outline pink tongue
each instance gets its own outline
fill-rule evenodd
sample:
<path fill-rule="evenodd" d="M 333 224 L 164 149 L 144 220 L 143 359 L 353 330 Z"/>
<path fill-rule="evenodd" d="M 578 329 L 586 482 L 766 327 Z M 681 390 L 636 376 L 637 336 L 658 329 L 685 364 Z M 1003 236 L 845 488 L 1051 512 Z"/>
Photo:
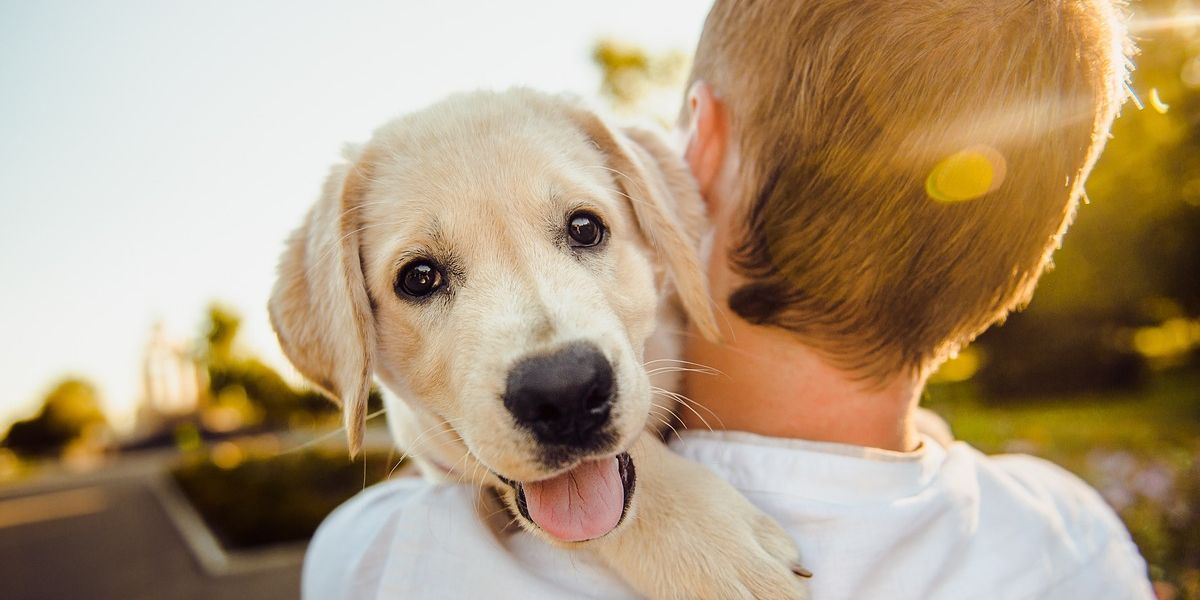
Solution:
<path fill-rule="evenodd" d="M 585 462 L 571 470 L 551 479 L 523 484 L 527 511 L 531 519 L 548 534 L 562 541 L 582 541 L 600 537 L 615 528 L 620 520 L 624 503 L 624 492 L 616 459 L 611 458 Z"/>

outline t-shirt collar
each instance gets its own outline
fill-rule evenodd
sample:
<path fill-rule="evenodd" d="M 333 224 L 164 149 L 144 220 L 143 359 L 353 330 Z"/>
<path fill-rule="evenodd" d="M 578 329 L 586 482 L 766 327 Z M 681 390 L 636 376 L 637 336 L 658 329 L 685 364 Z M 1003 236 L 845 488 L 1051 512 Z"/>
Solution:
<path fill-rule="evenodd" d="M 782 494 L 842 504 L 866 504 L 889 501 L 916 494 L 927 487 L 941 468 L 946 456 L 945 448 L 924 434 L 917 449 L 910 452 L 899 452 L 844 444 L 762 436 L 746 432 L 687 430 L 671 443 L 671 447 L 683 456 L 707 466 L 745 493 Z"/>

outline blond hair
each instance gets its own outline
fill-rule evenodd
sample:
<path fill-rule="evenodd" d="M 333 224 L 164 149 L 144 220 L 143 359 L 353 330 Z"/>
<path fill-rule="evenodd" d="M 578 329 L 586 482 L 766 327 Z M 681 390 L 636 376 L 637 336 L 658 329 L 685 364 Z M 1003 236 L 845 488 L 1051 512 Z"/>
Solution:
<path fill-rule="evenodd" d="M 1025 301 L 1071 219 L 1085 179 L 1097 159 L 1125 92 L 1129 48 L 1118 10 L 1107 0 L 892 0 L 884 3 L 850 0 L 717 0 L 706 21 L 690 79 L 707 81 L 726 106 L 742 161 L 740 185 L 742 232 L 728 259 L 745 280 L 727 299 L 731 310 L 749 322 L 789 329 L 841 367 L 878 379 L 901 371 L 924 373 Z"/>

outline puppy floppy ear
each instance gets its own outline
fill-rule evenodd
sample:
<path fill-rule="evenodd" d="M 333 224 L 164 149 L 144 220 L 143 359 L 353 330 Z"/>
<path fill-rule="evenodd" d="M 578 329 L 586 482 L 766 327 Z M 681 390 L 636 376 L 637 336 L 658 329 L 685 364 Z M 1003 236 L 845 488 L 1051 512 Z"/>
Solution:
<path fill-rule="evenodd" d="M 687 317 L 707 340 L 718 341 L 720 336 L 712 306 L 704 270 L 699 257 L 699 238 L 706 225 L 703 203 L 695 183 L 682 160 L 653 133 L 635 129 L 613 131 L 594 113 L 576 106 L 567 106 L 565 111 L 604 154 L 618 184 L 630 203 L 641 230 L 667 267 Z"/>
<path fill-rule="evenodd" d="M 325 394 L 341 406 L 351 454 L 356 454 L 361 447 L 366 409 L 372 381 L 375 336 L 372 314 L 359 255 L 358 210 L 370 179 L 372 163 L 360 156 L 353 164 L 335 164 L 325 183 L 321 197 L 288 241 L 278 269 L 278 276 L 269 304 L 270 318 L 284 353 L 299 371 Z"/>

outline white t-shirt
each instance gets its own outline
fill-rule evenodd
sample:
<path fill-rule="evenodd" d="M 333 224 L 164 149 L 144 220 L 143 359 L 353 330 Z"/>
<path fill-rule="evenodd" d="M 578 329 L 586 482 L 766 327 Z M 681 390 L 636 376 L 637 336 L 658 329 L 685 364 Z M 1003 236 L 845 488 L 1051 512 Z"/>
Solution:
<path fill-rule="evenodd" d="M 1096 492 L 1073 475 L 1047 461 L 1020 455 L 987 457 L 961 441 L 944 448 L 927 437 L 915 453 L 899 453 L 835 444 L 769 438 L 738 432 L 688 432 L 671 444 L 675 451 L 714 470 L 791 533 L 801 549 L 803 564 L 815 574 L 809 582 L 814 600 L 865 599 L 1153 599 L 1145 563 L 1123 525 Z M 303 596 L 309 600 L 342 600 L 514 598 L 522 600 L 576 598 L 630 598 L 636 596 L 589 552 L 556 549 L 509 524 L 508 514 L 471 487 L 406 478 L 372 486 L 336 510 L 320 527 L 309 548 L 303 571 Z"/>

